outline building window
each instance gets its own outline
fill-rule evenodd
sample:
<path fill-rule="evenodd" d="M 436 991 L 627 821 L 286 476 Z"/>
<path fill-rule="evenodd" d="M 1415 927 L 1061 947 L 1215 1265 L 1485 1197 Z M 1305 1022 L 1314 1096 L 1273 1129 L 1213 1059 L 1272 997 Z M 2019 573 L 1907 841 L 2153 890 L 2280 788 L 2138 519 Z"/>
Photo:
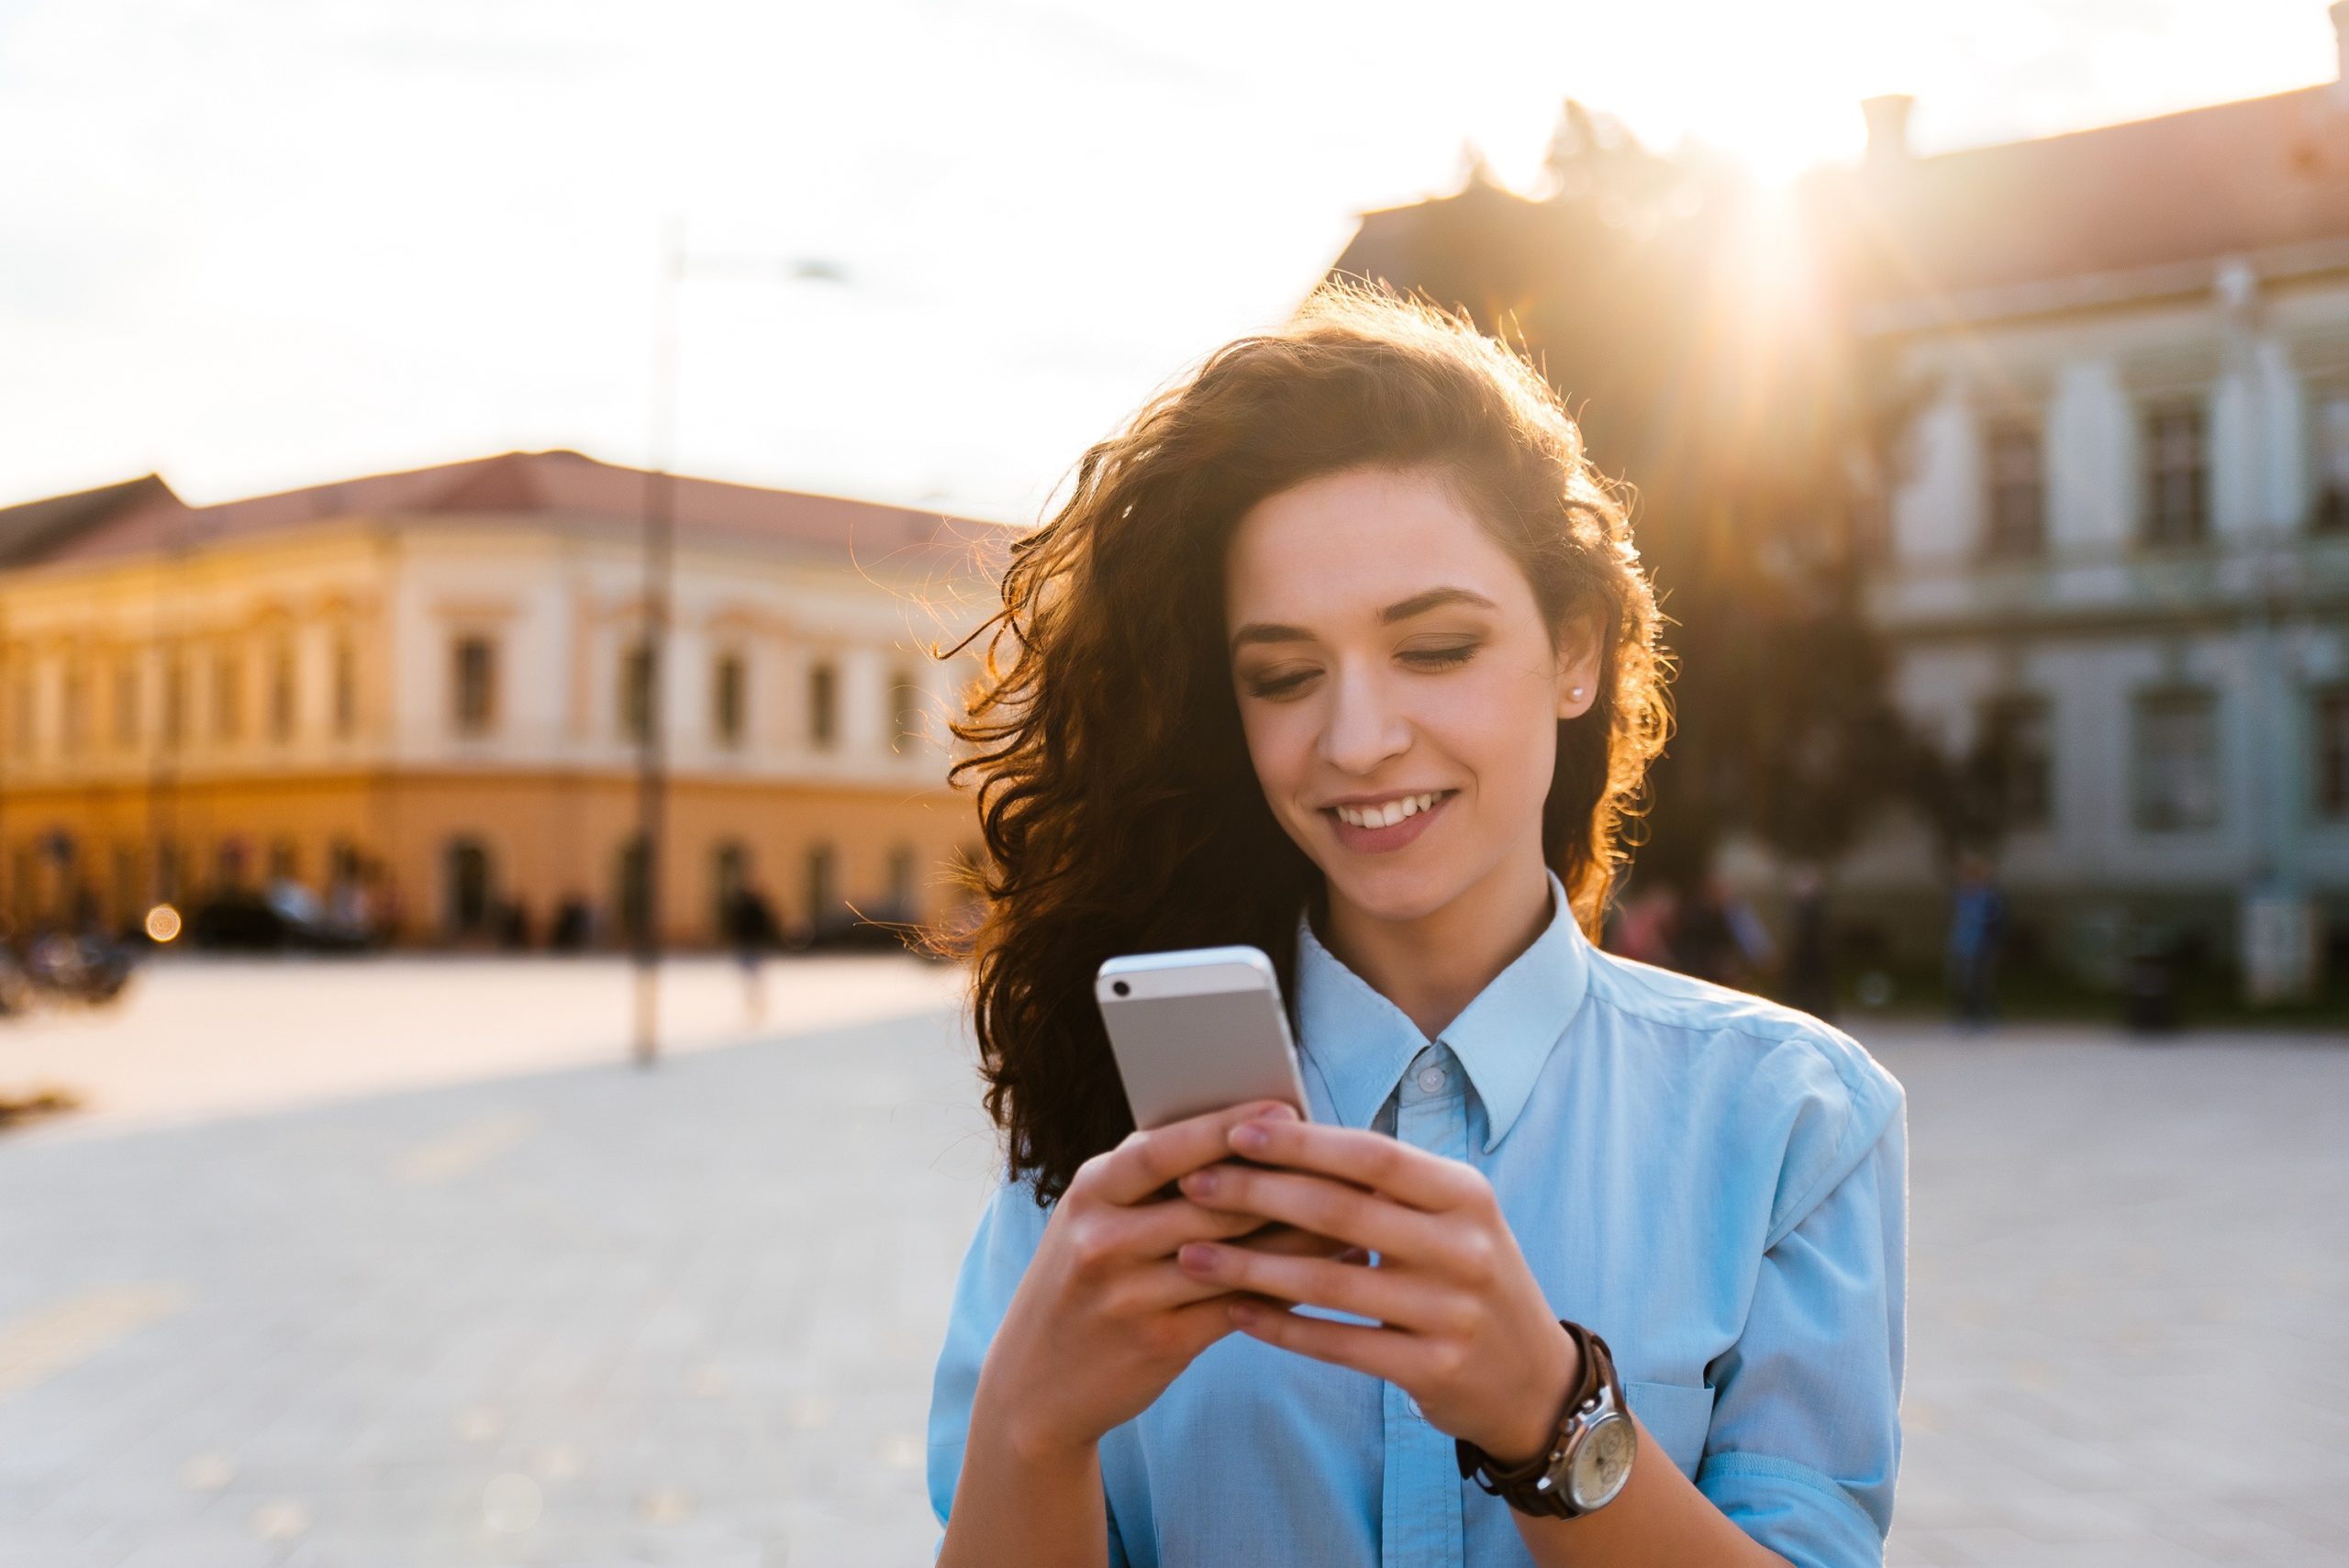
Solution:
<path fill-rule="evenodd" d="M 335 640 L 331 657 L 332 719 L 334 733 L 339 738 L 348 738 L 354 732 L 357 714 L 357 666 L 355 647 L 348 635 L 339 635 Z"/>
<path fill-rule="evenodd" d="M 618 698 L 618 721 L 623 738 L 640 746 L 649 740 L 653 717 L 655 663 L 653 651 L 648 642 L 640 640 L 631 643 L 623 653 L 619 671 Z"/>
<path fill-rule="evenodd" d="M 490 639 L 481 636 L 464 636 L 452 643 L 451 686 L 452 724 L 458 735 L 477 736 L 488 733 L 495 720 L 495 649 Z"/>
<path fill-rule="evenodd" d="M 280 742 L 290 740 L 295 728 L 297 687 L 295 652 L 290 639 L 281 637 L 273 643 L 270 659 L 268 727 L 271 739 Z"/>
<path fill-rule="evenodd" d="M 61 679 L 60 729 L 61 751 L 69 756 L 78 753 L 84 740 L 85 722 L 84 677 L 80 655 L 72 654 L 66 657 Z"/>
<path fill-rule="evenodd" d="M 718 658 L 714 668 L 712 689 L 712 729 L 718 744 L 729 749 L 740 747 L 745 731 L 747 684 L 747 665 L 741 654 L 729 652 Z"/>
<path fill-rule="evenodd" d="M 184 740 L 186 732 L 187 692 L 188 680 L 184 657 L 175 651 L 166 656 L 161 721 L 162 737 L 167 745 L 176 747 Z"/>
<path fill-rule="evenodd" d="M 291 883 L 298 881 L 299 859 L 298 849 L 294 840 L 283 837 L 272 840 L 268 850 L 268 876 L 271 883 Z"/>
<path fill-rule="evenodd" d="M 2044 487 L 2041 433 L 2035 426 L 2017 420 L 1994 424 L 1987 434 L 1987 451 L 1989 484 L 1987 553 L 2000 558 L 2036 557 L 2044 551 Z"/>
<path fill-rule="evenodd" d="M 2214 696 L 2204 691 L 2166 691 L 2141 695 L 2135 701 L 2134 729 L 2135 818 L 2140 829 L 2155 832 L 2196 830 L 2214 827 L 2219 820 L 2217 718 Z"/>
<path fill-rule="evenodd" d="M 836 743 L 838 715 L 838 673 L 836 666 L 829 662 L 818 662 L 808 672 L 808 732 L 811 744 L 819 749 L 829 749 Z"/>
<path fill-rule="evenodd" d="M 900 844 L 891 850 L 887 862 L 887 906 L 892 918 L 912 919 L 916 909 L 917 851 L 910 846 Z"/>
<path fill-rule="evenodd" d="M 233 651 L 223 651 L 216 655 L 214 665 L 213 710 L 215 739 L 228 742 L 237 739 L 241 724 L 240 684 L 241 672 L 239 660 Z"/>
<path fill-rule="evenodd" d="M 892 751 L 902 753 L 918 745 L 921 739 L 923 716 L 920 685 L 914 672 L 901 668 L 892 673 L 889 690 L 890 708 L 888 718 Z"/>
<path fill-rule="evenodd" d="M 2349 685 L 2322 691 L 2316 695 L 2313 728 L 2317 773 L 2314 795 L 2319 815 L 2332 820 L 2349 819 Z"/>
<path fill-rule="evenodd" d="M 446 923 L 450 935 L 461 936 L 485 931 L 490 921 L 493 891 L 489 853 L 481 841 L 467 835 L 450 840 L 446 851 L 447 896 Z"/>
<path fill-rule="evenodd" d="M 837 886 L 836 855 L 833 847 L 828 843 L 817 843 L 807 851 L 805 875 L 806 906 L 810 930 L 820 933 L 838 927 L 839 895 Z"/>
<path fill-rule="evenodd" d="M 2000 822 L 2010 829 L 2043 827 L 2051 820 L 2053 769 L 2049 706 L 2043 698 L 2016 695 L 1997 698 L 1986 706 L 1981 731 L 1989 771 L 1987 779 Z"/>
<path fill-rule="evenodd" d="M 2319 532 L 2349 532 L 2349 392 L 2332 394 L 2318 406 L 2315 435 L 2318 490 L 2312 525 Z"/>
<path fill-rule="evenodd" d="M 136 744 L 140 730 L 139 667 L 128 655 L 117 662 L 115 673 L 113 703 L 114 740 L 118 748 L 128 749 Z"/>
<path fill-rule="evenodd" d="M 2143 538 L 2154 546 L 2184 546 L 2200 543 L 2206 536 L 2208 520 L 2208 461 L 2205 418 L 2200 406 L 2176 404 L 2149 411 L 2144 421 L 2146 486 Z"/>

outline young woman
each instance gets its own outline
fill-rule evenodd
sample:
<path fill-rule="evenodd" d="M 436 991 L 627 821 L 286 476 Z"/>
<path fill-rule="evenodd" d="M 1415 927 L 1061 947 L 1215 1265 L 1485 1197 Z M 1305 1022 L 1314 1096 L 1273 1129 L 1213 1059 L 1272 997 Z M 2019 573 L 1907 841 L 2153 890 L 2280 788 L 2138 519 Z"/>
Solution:
<path fill-rule="evenodd" d="M 1858 1044 L 1806 1015 L 1600 952 L 1593 944 L 1631 802 L 1665 729 L 1653 601 L 1625 523 L 1547 386 L 1506 349 L 1435 313 L 1335 290 L 1285 329 L 1231 343 L 1085 457 L 1066 506 L 1014 551 L 985 686 L 963 726 L 993 862 L 975 951 L 974 1028 L 1008 1166 L 966 1256 L 935 1382 L 928 1463 L 944 1565 L 1370 1565 L 1880 1563 L 1900 1449 L 1906 1173 L 1903 1091 Z M 1255 1104 L 1135 1134 L 1090 991 L 1096 966 L 1118 954 L 1240 941 L 1273 954 L 1297 1023 L 1310 1120 Z"/>

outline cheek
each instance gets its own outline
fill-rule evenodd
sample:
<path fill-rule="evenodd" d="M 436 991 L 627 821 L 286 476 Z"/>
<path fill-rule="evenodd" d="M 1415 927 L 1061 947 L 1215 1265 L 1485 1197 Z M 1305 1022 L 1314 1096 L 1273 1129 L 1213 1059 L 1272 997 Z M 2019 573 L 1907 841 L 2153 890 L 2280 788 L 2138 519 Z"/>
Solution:
<path fill-rule="evenodd" d="M 1241 699 L 1240 707 L 1243 734 L 1254 773 L 1277 813 L 1286 799 L 1308 781 L 1314 735 L 1308 703 L 1280 705 Z"/>
<path fill-rule="evenodd" d="M 1475 776 L 1477 795 L 1486 809 L 1511 810 L 1531 804 L 1535 809 L 1546 795 L 1555 769 L 1556 718 L 1552 686 L 1547 678 L 1511 671 L 1495 671 L 1477 681 L 1453 688 L 1442 701 L 1430 703 L 1421 709 L 1420 731 L 1431 744 Z"/>

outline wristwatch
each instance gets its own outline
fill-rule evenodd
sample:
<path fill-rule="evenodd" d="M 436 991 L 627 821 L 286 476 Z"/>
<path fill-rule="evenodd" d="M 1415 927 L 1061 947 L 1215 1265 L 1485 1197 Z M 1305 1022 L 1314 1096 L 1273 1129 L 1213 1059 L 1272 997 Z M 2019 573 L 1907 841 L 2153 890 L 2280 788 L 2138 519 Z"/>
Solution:
<path fill-rule="evenodd" d="M 1454 1440 L 1462 1478 L 1474 1477 L 1486 1493 L 1503 1497 L 1515 1509 L 1531 1516 L 1569 1518 L 1596 1511 L 1619 1495 L 1628 1480 L 1638 1440 L 1610 1352 L 1600 1336 L 1575 1323 L 1561 1319 L 1560 1327 L 1576 1341 L 1583 1376 L 1562 1413 L 1553 1437 L 1545 1451 L 1514 1469 L 1500 1469 L 1481 1449 L 1464 1440 Z"/>

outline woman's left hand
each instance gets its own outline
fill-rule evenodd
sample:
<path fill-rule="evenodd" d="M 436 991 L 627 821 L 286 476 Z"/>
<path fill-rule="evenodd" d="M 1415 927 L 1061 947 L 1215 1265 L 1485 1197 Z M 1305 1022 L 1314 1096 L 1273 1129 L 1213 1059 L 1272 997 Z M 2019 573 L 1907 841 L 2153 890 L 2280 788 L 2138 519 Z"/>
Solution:
<path fill-rule="evenodd" d="M 1234 1324 L 1255 1339 L 1392 1382 L 1411 1397 L 1430 1423 L 1482 1449 L 1498 1464 L 1515 1466 L 1542 1451 L 1582 1372 L 1577 1354 L 1522 1257 L 1488 1181 L 1474 1168 L 1370 1131 L 1292 1121 L 1255 1120 L 1236 1126 L 1228 1136 L 1234 1151 L 1257 1166 L 1223 1162 L 1193 1171 L 1179 1183 L 1186 1195 L 1206 1207 L 1257 1215 L 1377 1253 L 1377 1266 L 1324 1257 L 1272 1255 L 1238 1245 L 1196 1242 L 1182 1247 L 1178 1262 L 1191 1275 L 1229 1288 L 1375 1319 L 1377 1326 L 1347 1324 L 1242 1302 L 1230 1308 Z"/>

